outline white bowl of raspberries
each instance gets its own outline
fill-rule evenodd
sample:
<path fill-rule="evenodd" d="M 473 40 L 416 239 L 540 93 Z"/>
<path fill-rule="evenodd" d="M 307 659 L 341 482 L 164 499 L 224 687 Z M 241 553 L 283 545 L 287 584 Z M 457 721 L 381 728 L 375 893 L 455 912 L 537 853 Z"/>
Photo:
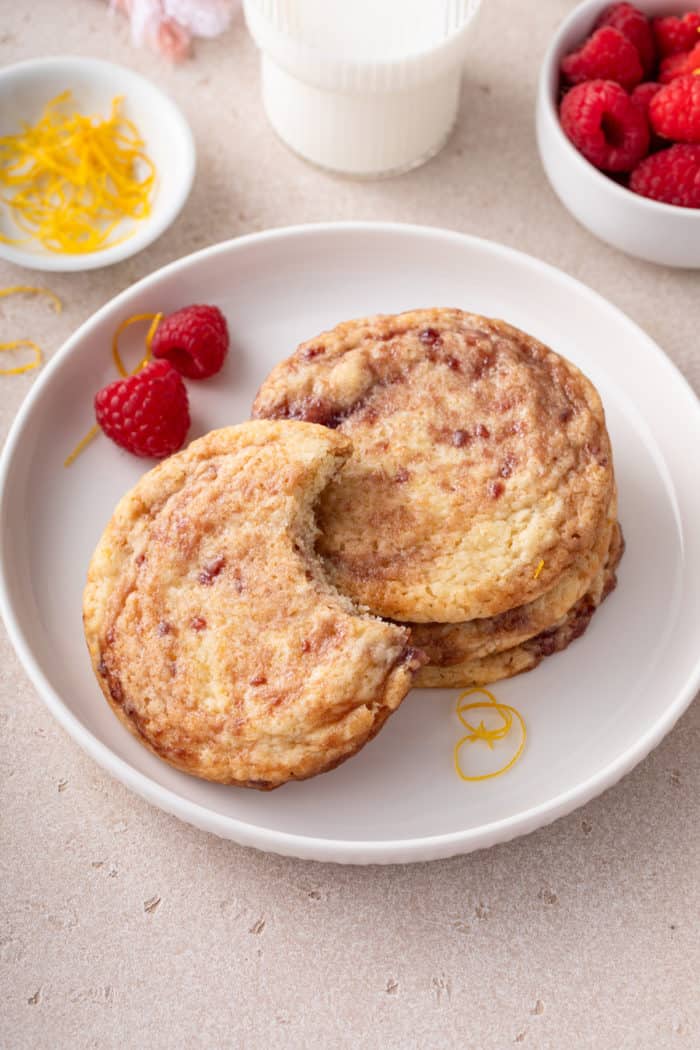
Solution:
<path fill-rule="evenodd" d="M 553 189 L 575 218 L 601 239 L 631 255 L 666 266 L 700 268 L 700 2 L 689 3 L 682 0 L 638 0 L 634 3 L 612 3 L 608 0 L 584 0 L 561 25 L 545 57 L 540 76 L 537 105 L 537 139 L 542 162 Z"/>

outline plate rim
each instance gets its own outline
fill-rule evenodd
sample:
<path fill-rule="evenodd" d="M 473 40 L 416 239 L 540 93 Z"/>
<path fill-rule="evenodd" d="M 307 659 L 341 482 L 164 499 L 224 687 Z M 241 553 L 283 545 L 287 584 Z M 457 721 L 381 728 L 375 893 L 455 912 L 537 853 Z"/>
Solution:
<path fill-rule="evenodd" d="M 414 838 L 387 840 L 333 839 L 276 830 L 217 812 L 151 779 L 101 741 L 72 713 L 37 665 L 30 645 L 13 613 L 6 570 L 4 542 L 0 542 L 0 612 L 11 642 L 28 677 L 52 715 L 88 755 L 125 786 L 155 806 L 199 828 L 244 845 L 300 859 L 353 864 L 390 864 L 442 859 L 505 842 L 545 826 L 577 809 L 618 782 L 658 745 L 689 706 L 700 685 L 700 652 L 685 684 L 650 727 L 623 752 L 585 780 L 540 804 L 474 828 Z M 689 409 L 700 414 L 700 402 L 687 379 L 660 347 L 634 320 L 608 299 L 562 269 L 503 243 L 435 226 L 395 222 L 345 221 L 300 224 L 268 228 L 214 244 L 179 258 L 155 270 L 112 297 L 80 325 L 58 349 L 26 397 L 10 427 L 0 458 L 0 509 L 3 505 L 16 450 L 43 388 L 83 338 L 123 301 L 136 295 L 157 278 L 167 277 L 199 260 L 266 241 L 340 232 L 403 235 L 463 243 L 526 264 L 548 277 L 563 282 L 619 316 L 644 343 L 689 402 Z"/>

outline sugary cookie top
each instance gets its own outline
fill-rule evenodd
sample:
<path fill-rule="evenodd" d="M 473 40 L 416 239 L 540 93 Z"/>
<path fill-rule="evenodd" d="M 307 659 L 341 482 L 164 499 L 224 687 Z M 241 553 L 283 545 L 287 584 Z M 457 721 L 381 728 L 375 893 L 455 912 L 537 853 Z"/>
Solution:
<path fill-rule="evenodd" d="M 302 419 L 322 424 L 352 439 L 353 455 L 320 497 L 318 546 L 335 586 L 377 614 L 399 620 L 454 622 L 497 614 L 532 601 L 548 590 L 581 553 L 590 550 L 605 520 L 613 489 L 612 460 L 601 401 L 593 386 L 576 367 L 525 333 L 502 322 L 452 309 L 430 309 L 349 321 L 309 341 L 274 369 L 259 391 L 252 411 L 256 417 Z"/>
<path fill-rule="evenodd" d="M 312 424 L 256 421 L 212 432 L 150 471 L 119 504 L 92 558 L 84 601 L 85 630 L 96 674 L 110 704 L 125 724 L 152 750 L 179 768 L 208 779 L 268 788 L 315 774 L 349 757 L 371 737 L 408 691 L 416 661 L 407 646 L 408 630 L 362 615 L 326 581 L 314 552 L 316 529 L 312 509 L 317 496 L 350 453 L 350 442 L 342 435 Z"/>

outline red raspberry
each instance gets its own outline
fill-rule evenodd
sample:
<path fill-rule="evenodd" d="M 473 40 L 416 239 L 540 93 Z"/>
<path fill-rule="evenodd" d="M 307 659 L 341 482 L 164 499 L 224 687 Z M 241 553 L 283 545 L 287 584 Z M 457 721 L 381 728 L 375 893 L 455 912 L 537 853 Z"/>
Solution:
<path fill-rule="evenodd" d="M 653 129 L 664 138 L 686 143 L 700 143 L 700 77 L 692 76 L 679 76 L 668 84 L 663 86 L 650 102 L 649 111 L 649 119 Z"/>
<path fill-rule="evenodd" d="M 662 84 L 652 81 L 646 81 L 635 87 L 631 94 L 631 100 L 642 107 L 644 113 L 648 116 L 648 111 L 651 100 L 660 89 Z"/>
<path fill-rule="evenodd" d="M 677 53 L 690 51 L 698 40 L 698 33 L 700 29 L 700 10 L 687 13 L 683 17 L 671 16 L 652 19 L 652 28 L 656 41 L 658 52 L 661 58 Z"/>
<path fill-rule="evenodd" d="M 700 208 L 700 145 L 679 144 L 669 148 L 646 158 L 635 168 L 630 177 L 629 186 L 634 192 L 653 199 L 678 206 L 692 208 Z"/>
<path fill-rule="evenodd" d="M 138 373 L 111 383 L 98 392 L 95 398 L 96 419 L 105 434 L 118 445 L 138 456 L 163 458 L 178 450 L 184 443 L 190 424 L 187 392 L 181 377 L 167 361 L 153 361 Z"/>
<path fill-rule="evenodd" d="M 649 145 L 649 131 L 647 119 L 640 105 L 634 102 L 621 86 L 611 81 L 595 80 L 575 86 L 564 98 L 560 107 L 560 116 L 563 130 L 579 151 L 595 166 L 609 172 L 631 171 L 646 153 Z"/>
<path fill-rule="evenodd" d="M 184 376 L 191 379 L 203 379 L 213 375 L 221 369 L 229 347 L 229 336 L 226 320 L 218 307 L 207 305 L 192 305 L 179 310 L 168 316 L 161 322 L 155 334 L 151 347 L 154 358 L 165 358 Z"/>
<path fill-rule="evenodd" d="M 646 81 L 635 87 L 631 94 L 632 101 L 641 108 L 648 122 L 649 119 L 649 105 L 651 100 L 660 89 L 662 85 L 653 81 Z M 649 152 L 668 146 L 668 142 L 658 136 L 650 127 L 650 139 Z"/>
<path fill-rule="evenodd" d="M 659 79 L 660 83 L 667 84 L 679 76 L 688 75 L 700 75 L 700 40 L 689 53 L 682 52 L 669 56 L 662 61 L 660 68 Z"/>
<path fill-rule="evenodd" d="M 576 84 L 586 81 L 600 79 L 614 81 L 630 89 L 641 81 L 643 73 L 640 57 L 634 45 L 618 30 L 612 27 L 606 26 L 595 31 L 584 43 L 580 49 L 564 57 L 561 63 L 561 71 L 568 81 Z"/>
<path fill-rule="evenodd" d="M 603 12 L 596 23 L 595 28 L 602 27 L 608 25 L 620 31 L 636 48 L 640 57 L 644 73 L 648 75 L 652 72 L 656 61 L 656 45 L 649 18 L 631 3 L 623 2 L 614 5 Z"/>

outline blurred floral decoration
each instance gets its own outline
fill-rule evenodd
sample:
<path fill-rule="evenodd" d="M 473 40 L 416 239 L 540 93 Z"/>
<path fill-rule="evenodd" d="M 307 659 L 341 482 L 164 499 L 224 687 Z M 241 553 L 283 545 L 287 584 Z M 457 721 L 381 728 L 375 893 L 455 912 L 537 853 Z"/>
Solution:
<path fill-rule="evenodd" d="M 211 38 L 220 35 L 228 28 L 234 11 L 238 6 L 238 0 L 109 0 L 111 7 L 125 14 L 130 19 L 132 40 L 136 46 L 146 46 L 174 62 L 182 61 L 191 54 L 192 40 L 197 37 Z"/>

